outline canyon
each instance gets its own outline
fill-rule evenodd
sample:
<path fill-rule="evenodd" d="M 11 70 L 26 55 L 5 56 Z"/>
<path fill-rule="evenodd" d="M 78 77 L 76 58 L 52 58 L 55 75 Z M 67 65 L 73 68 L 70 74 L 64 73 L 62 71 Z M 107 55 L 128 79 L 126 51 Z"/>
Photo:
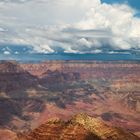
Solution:
<path fill-rule="evenodd" d="M 113 128 L 118 127 L 135 134 L 135 135 L 140 136 L 140 65 L 139 61 L 48 61 L 37 63 L 21 63 L 14 61 L 1 61 L 0 64 L 0 132 L 1 140 L 5 140 L 3 136 L 7 132 L 7 137 L 12 135 L 14 137 L 18 134 L 25 134 L 33 131 L 43 124 L 45 124 L 49 120 L 56 117 L 63 120 L 64 125 L 74 114 L 85 113 Z M 92 134 L 80 125 L 75 124 L 71 128 L 75 127 L 81 130 L 77 137 L 81 134 L 81 139 L 83 139 L 82 133 L 88 135 Z M 68 124 L 68 131 L 72 130 L 67 122 L 66 127 Z M 61 123 L 60 123 L 58 128 L 62 128 Z M 12 140 L 7 138 L 6 140 Z"/>

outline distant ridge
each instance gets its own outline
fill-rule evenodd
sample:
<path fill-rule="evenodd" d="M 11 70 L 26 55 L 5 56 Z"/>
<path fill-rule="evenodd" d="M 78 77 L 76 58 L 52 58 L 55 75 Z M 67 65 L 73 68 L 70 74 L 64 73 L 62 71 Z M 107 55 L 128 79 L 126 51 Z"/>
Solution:
<path fill-rule="evenodd" d="M 18 54 L 11 54 L 7 55 L 3 54 L 0 54 L 0 59 L 3 60 L 15 60 L 17 61 L 26 63 L 31 62 L 33 63 L 40 62 L 47 60 L 87 60 L 104 61 L 140 61 L 140 55 L 138 54 L 110 54 L 106 53 L 92 54 L 88 53 L 90 54 L 81 54 L 65 53 L 59 53 L 47 54 L 31 53 L 20 53 Z"/>

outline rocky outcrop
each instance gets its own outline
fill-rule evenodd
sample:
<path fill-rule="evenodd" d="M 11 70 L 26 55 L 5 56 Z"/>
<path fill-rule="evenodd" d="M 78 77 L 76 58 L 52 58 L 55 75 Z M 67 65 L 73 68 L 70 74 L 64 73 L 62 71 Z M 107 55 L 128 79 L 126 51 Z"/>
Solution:
<path fill-rule="evenodd" d="M 133 134 L 129 132 L 124 131 L 118 128 L 111 127 L 96 119 L 89 116 L 85 114 L 81 114 L 74 116 L 72 119 L 66 122 L 63 121 L 58 119 L 50 120 L 46 123 L 42 125 L 38 128 L 34 130 L 28 134 L 18 134 L 18 136 L 17 140 L 139 140 L 139 138 Z"/>
<path fill-rule="evenodd" d="M 95 134 L 99 137 L 104 140 L 125 140 L 123 139 L 128 140 L 138 140 L 139 138 L 133 134 L 129 132 L 125 131 L 120 128 L 113 127 L 109 126 L 101 121 L 92 117 L 91 117 L 86 114 L 79 114 L 74 117 L 73 116 L 72 122 L 76 122 L 80 124 L 85 128 L 91 132 Z"/>
<path fill-rule="evenodd" d="M 17 137 L 16 133 L 13 132 L 7 129 L 0 129 L 0 140 L 15 140 Z"/>

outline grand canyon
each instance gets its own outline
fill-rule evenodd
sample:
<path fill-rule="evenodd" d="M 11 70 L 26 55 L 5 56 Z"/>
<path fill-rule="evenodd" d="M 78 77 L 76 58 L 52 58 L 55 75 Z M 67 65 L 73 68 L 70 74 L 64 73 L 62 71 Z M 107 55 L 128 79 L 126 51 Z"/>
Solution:
<path fill-rule="evenodd" d="M 86 140 L 138 140 L 140 136 L 140 65 L 139 61 L 82 61 L 47 61 L 35 63 L 22 63 L 14 61 L 1 61 L 0 64 L 0 140 L 58 140 L 56 139 L 72 140 L 77 139 Z"/>

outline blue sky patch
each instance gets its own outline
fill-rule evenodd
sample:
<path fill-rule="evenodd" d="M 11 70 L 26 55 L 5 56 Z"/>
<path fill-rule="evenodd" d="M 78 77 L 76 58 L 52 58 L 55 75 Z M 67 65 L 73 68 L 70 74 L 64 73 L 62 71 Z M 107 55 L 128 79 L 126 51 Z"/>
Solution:
<path fill-rule="evenodd" d="M 111 3 L 127 3 L 132 7 L 137 9 L 140 10 L 140 0 L 102 0 L 102 2 Z"/>

